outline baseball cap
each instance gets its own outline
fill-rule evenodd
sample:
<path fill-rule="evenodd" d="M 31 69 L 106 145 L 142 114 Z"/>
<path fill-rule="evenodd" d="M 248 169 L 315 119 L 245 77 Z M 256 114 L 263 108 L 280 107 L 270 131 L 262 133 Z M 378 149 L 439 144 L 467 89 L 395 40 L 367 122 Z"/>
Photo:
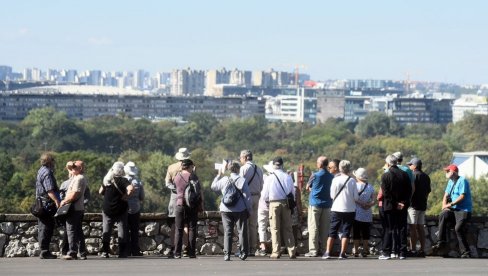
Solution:
<path fill-rule="evenodd" d="M 458 165 L 453 164 L 452 164 L 448 165 L 448 166 L 444 168 L 444 171 L 448 172 L 450 171 L 459 172 L 459 170 L 457 166 Z"/>

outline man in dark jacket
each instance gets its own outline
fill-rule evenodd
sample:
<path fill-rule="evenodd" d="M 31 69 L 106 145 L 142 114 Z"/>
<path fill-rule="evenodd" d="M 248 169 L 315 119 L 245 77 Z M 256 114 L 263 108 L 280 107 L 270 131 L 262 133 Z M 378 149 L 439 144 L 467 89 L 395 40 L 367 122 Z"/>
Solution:
<path fill-rule="evenodd" d="M 397 167 L 397 159 L 394 155 L 390 155 L 385 159 L 388 170 L 381 178 L 381 188 L 383 192 L 383 208 L 386 220 L 387 220 L 383 244 L 383 252 L 379 259 L 382 260 L 390 259 L 390 255 L 392 251 L 392 244 L 399 244 L 399 259 L 405 259 L 407 251 L 407 223 L 408 209 L 412 192 L 412 188 L 409 175 Z"/>
<path fill-rule="evenodd" d="M 427 202 L 428 196 L 431 191 L 431 181 L 429 176 L 422 171 L 422 164 L 421 160 L 417 158 L 414 158 L 407 164 L 413 172 L 414 180 L 414 191 L 412 196 L 411 205 L 408 210 L 408 222 L 410 230 L 410 245 L 412 256 L 421 257 L 425 257 L 425 234 L 424 230 L 425 218 L 425 214 L 427 206 Z M 420 249 L 417 253 L 416 246 L 418 240 L 420 244 Z"/>

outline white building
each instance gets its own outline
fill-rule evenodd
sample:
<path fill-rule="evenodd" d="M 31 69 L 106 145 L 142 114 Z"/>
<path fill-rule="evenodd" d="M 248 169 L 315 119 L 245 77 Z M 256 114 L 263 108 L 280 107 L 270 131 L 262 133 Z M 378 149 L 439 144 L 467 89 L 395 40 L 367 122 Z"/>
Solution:
<path fill-rule="evenodd" d="M 472 177 L 476 179 L 483 178 L 488 178 L 488 151 L 478 151 L 476 152 L 454 152 L 453 155 L 452 163 L 457 165 L 459 169 L 459 175 L 466 177 Z"/>
<path fill-rule="evenodd" d="M 488 115 L 488 98 L 486 97 L 475 95 L 463 95 L 462 97 L 454 101 L 452 108 L 453 118 L 453 122 L 455 123 L 463 119 L 465 115 L 469 113 L 481 115 Z"/>
<path fill-rule="evenodd" d="M 317 110 L 317 98 L 313 91 L 307 90 L 302 88 L 298 89 L 291 89 L 283 94 L 275 97 L 266 97 L 266 108 L 265 113 L 266 119 L 270 120 L 294 122 L 306 122 L 312 124 L 316 124 Z"/>

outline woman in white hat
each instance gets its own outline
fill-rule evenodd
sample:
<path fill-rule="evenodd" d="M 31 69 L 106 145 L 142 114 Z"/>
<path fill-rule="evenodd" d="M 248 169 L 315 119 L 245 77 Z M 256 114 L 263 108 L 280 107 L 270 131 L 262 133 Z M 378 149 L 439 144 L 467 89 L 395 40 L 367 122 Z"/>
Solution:
<path fill-rule="evenodd" d="M 371 208 L 374 204 L 374 187 L 367 182 L 368 178 L 367 171 L 363 168 L 359 168 L 352 173 L 356 178 L 356 184 L 358 192 L 358 199 L 356 202 L 356 210 L 355 219 L 353 225 L 353 236 L 354 246 L 353 251 L 355 257 L 359 257 L 359 248 L 360 240 L 363 239 L 363 246 L 361 254 L 362 257 L 366 257 L 369 252 L 369 247 L 370 229 L 373 217 Z"/>

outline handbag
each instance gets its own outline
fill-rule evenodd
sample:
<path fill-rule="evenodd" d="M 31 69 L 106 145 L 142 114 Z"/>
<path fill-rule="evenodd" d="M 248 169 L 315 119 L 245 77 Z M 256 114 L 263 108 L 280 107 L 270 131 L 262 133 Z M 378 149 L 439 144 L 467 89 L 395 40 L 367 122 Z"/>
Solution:
<path fill-rule="evenodd" d="M 54 217 L 60 217 L 67 216 L 70 212 L 73 206 L 72 203 L 68 203 L 58 208 L 56 214 L 55 213 Z"/>
<path fill-rule="evenodd" d="M 288 207 L 292 210 L 292 214 L 293 212 L 293 211 L 296 206 L 296 204 L 294 196 L 292 192 L 291 192 L 287 194 L 286 197 Z M 284 189 L 282 184 L 277 175 L 273 173 L 277 179 L 284 193 L 286 194 L 286 191 Z"/>
<path fill-rule="evenodd" d="M 35 201 L 30 208 L 30 210 L 31 214 L 38 218 L 43 217 L 47 215 L 47 211 L 45 209 L 41 198 L 39 197 L 37 197 Z"/>

